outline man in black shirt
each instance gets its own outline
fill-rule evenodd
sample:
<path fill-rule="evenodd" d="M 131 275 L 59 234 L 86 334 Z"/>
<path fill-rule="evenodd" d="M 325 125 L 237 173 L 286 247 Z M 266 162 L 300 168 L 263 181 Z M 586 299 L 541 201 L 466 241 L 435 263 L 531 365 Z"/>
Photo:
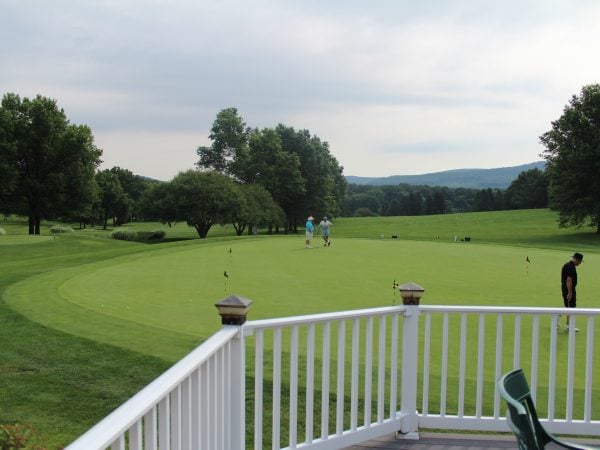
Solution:
<path fill-rule="evenodd" d="M 570 261 L 564 264 L 561 271 L 561 289 L 565 308 L 576 308 L 576 296 L 577 274 L 576 267 L 581 264 L 583 257 L 582 253 L 575 252 Z M 567 315 L 566 329 L 569 330 L 569 316 Z M 579 331 L 576 327 L 575 331 Z M 558 325 L 560 328 L 560 323 Z"/>

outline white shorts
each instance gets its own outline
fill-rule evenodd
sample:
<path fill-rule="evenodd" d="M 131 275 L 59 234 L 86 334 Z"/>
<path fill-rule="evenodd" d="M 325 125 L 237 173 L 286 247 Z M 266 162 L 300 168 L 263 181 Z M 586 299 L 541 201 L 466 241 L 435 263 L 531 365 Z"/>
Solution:
<path fill-rule="evenodd" d="M 313 233 L 307 231 L 306 234 L 306 239 L 308 240 L 312 240 L 313 238 Z"/>

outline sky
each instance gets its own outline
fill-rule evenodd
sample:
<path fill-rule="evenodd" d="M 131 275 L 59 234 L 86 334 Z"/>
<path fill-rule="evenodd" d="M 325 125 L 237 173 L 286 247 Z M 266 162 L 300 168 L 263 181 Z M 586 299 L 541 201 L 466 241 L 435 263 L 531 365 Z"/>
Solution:
<path fill-rule="evenodd" d="M 549 130 L 573 95 L 578 95 L 584 85 L 600 82 L 600 2 L 595 0 L 421 0 L 276 0 L 0 0 L 0 96 L 10 92 L 31 98 L 38 94 L 55 99 L 72 123 L 91 126 L 97 146 L 103 150 L 101 169 L 119 166 L 137 174 L 170 181 L 177 173 L 195 167 L 197 147 L 210 145 L 209 132 L 218 111 L 234 106 L 250 128 L 274 127 L 280 123 L 299 129 L 306 129 L 327 143 L 347 176 L 381 176 L 419 174 L 462 168 L 487 168 L 513 166 L 542 160 L 539 136 Z"/>

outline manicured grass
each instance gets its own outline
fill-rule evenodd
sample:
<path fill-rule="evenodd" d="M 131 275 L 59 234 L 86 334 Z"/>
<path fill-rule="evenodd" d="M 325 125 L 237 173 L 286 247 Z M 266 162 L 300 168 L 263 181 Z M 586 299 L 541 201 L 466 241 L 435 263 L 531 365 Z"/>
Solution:
<path fill-rule="evenodd" d="M 108 265 L 104 262 L 92 263 L 46 273 L 12 285 L 3 295 L 9 306 L 35 321 L 63 331 L 169 360 L 177 359 L 195 343 L 205 339 L 220 326 L 214 303 L 230 293 L 237 293 L 254 300 L 250 318 L 275 317 L 390 305 L 393 300 L 392 282 L 416 281 L 426 288 L 425 304 L 517 305 L 522 306 L 561 306 L 557 287 L 560 267 L 571 255 L 561 250 L 525 249 L 518 247 L 410 241 L 337 239 L 331 247 L 306 250 L 299 239 L 261 238 L 225 242 L 208 242 L 203 245 L 169 246 L 116 258 Z M 580 305 L 584 306 L 600 288 L 600 277 L 585 277 L 600 264 L 597 254 L 588 254 L 580 271 L 583 281 L 579 290 Z"/>
<path fill-rule="evenodd" d="M 46 223 L 41 237 L 26 237 L 26 222 L 1 222 L 8 235 L 0 237 L 0 381 L 1 389 L 0 423 L 32 422 L 54 447 L 66 444 L 217 329 L 220 322 L 213 304 L 228 293 L 237 293 L 255 300 L 249 319 L 389 305 L 394 301 L 392 281 L 416 281 L 426 288 L 424 304 L 483 304 L 559 306 L 558 282 L 559 268 L 575 249 L 585 253 L 585 262 L 580 268 L 579 305 L 591 307 L 600 286 L 600 279 L 594 276 L 599 265 L 598 238 L 590 229 L 562 230 L 556 228 L 555 213 L 543 210 L 422 217 L 347 219 L 335 220 L 332 248 L 303 249 L 303 235 L 234 238 L 231 229 L 216 227 L 208 236 L 222 236 L 205 240 L 193 239 L 195 231 L 181 223 L 167 230 L 167 238 L 185 240 L 152 245 L 106 239 L 107 231 L 87 230 L 52 239 Z M 156 223 L 128 225 L 143 233 L 160 228 Z M 473 242 L 453 242 L 455 236 L 470 236 Z M 227 286 L 222 272 L 228 271 Z M 395 233 L 400 239 L 389 239 Z"/>

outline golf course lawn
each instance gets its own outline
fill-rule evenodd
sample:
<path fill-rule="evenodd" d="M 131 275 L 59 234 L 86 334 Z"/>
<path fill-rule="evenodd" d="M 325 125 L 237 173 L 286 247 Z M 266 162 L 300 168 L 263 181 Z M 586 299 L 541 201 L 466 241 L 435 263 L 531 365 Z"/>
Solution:
<path fill-rule="evenodd" d="M 556 228 L 556 214 L 545 209 L 421 217 L 344 218 L 335 221 L 332 247 L 304 248 L 304 235 L 235 237 L 230 227 L 216 227 L 207 240 L 198 240 L 184 223 L 167 229 L 167 239 L 147 245 L 144 236 L 161 224 L 139 223 L 127 225 L 141 232 L 137 243 L 107 239 L 109 230 L 86 229 L 55 237 L 48 231 L 52 223 L 43 223 L 42 236 L 27 236 L 27 222 L 21 218 L 1 223 L 7 234 L 0 236 L 0 424 L 27 423 L 34 425 L 45 448 L 62 448 L 221 327 L 214 303 L 232 293 L 253 299 L 249 320 L 391 305 L 401 300 L 392 283 L 416 282 L 425 288 L 422 305 L 511 305 L 560 307 L 559 271 L 575 250 L 585 254 L 584 262 L 579 268 L 578 307 L 599 307 L 600 238 L 588 229 L 568 230 Z M 431 359 L 430 412 L 439 402 L 439 357 Z M 511 320 L 505 320 L 506 367 L 511 366 Z M 469 320 L 468 351 L 477 345 L 475 318 Z M 489 413 L 495 387 L 491 381 L 485 385 L 485 411 Z M 540 323 L 540 349 L 549 348 L 547 323 Z M 456 382 L 457 361 L 449 361 L 449 386 Z M 490 336 L 486 338 L 486 349 L 495 349 L 494 324 L 490 319 Z M 440 318 L 432 319 L 432 341 L 441 333 Z M 521 333 L 525 343 L 530 335 L 530 321 L 524 317 Z M 467 387 L 473 390 L 474 365 L 467 366 Z M 566 352 L 567 335 L 560 335 L 558 352 Z M 453 236 L 471 235 L 472 242 L 454 242 Z M 547 371 L 540 360 L 540 386 L 545 382 Z M 558 392 L 556 406 L 564 410 L 564 392 Z M 493 380 L 493 364 L 486 365 L 486 379 Z M 522 360 L 527 367 L 530 350 L 522 349 Z M 451 333 L 459 327 L 457 318 L 450 319 Z M 450 355 L 456 355 L 456 342 L 450 341 Z M 474 399 L 468 396 L 466 408 L 472 408 Z M 576 354 L 585 341 L 577 338 Z M 578 322 L 582 337 L 587 324 Z M 581 388 L 574 393 L 576 401 L 582 395 Z M 251 371 L 253 357 L 246 358 Z M 456 398 L 454 387 L 447 394 Z"/>
<path fill-rule="evenodd" d="M 392 289 L 393 281 L 403 282 L 414 281 L 424 286 L 426 291 L 422 304 L 529 306 L 560 307 L 559 268 L 571 256 L 563 251 L 487 245 L 388 240 L 336 239 L 331 247 L 304 248 L 301 238 L 260 237 L 251 239 L 162 248 L 112 259 L 109 264 L 103 261 L 48 272 L 12 285 L 3 296 L 9 306 L 34 321 L 65 332 L 168 360 L 178 359 L 194 345 L 214 333 L 220 326 L 214 303 L 233 292 L 254 300 L 249 319 L 267 318 L 391 305 L 400 298 Z M 590 301 L 600 289 L 600 277 L 586 276 L 588 272 L 595 273 L 600 261 L 597 255 L 589 254 L 580 269 L 581 283 L 578 294 L 582 306 L 595 307 Z"/>

